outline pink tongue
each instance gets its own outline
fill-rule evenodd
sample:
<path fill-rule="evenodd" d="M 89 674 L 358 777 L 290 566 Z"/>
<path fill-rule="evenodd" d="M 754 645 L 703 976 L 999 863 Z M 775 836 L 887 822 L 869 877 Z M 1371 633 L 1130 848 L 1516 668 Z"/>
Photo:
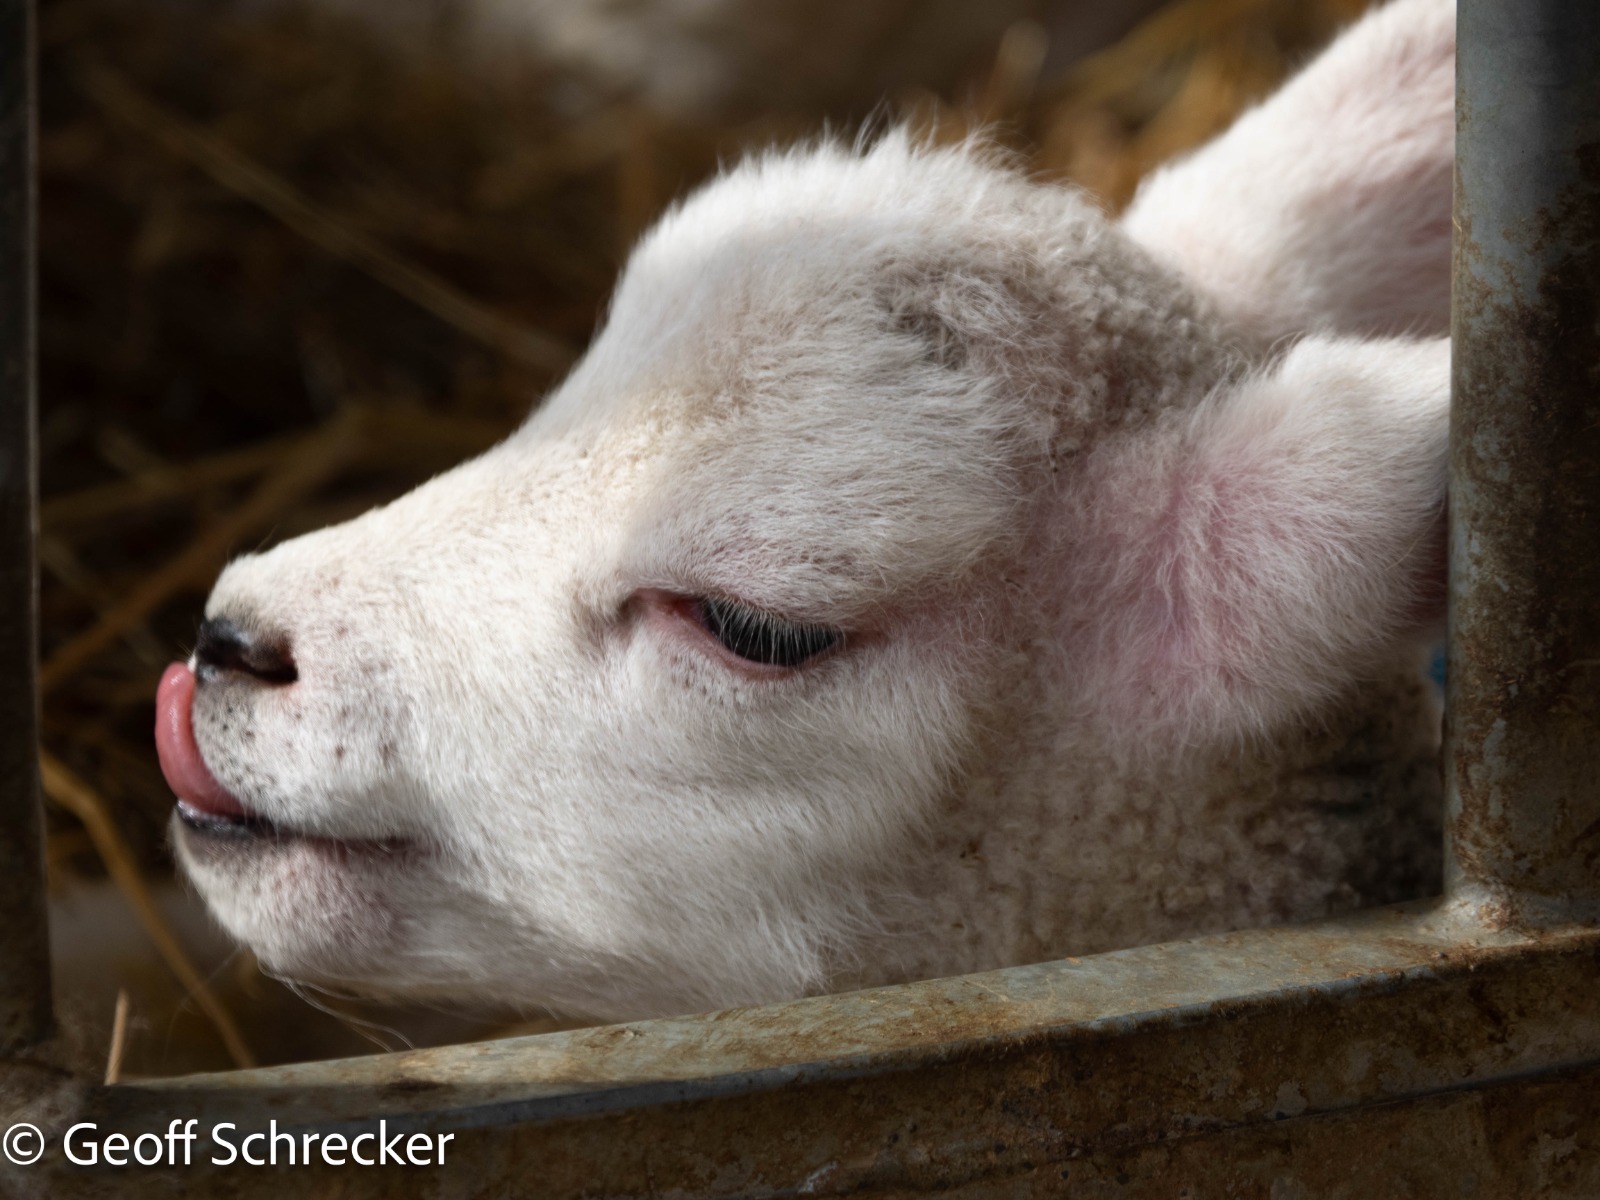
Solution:
<path fill-rule="evenodd" d="M 191 710 L 197 680 L 186 664 L 175 661 L 164 673 L 157 691 L 155 736 L 160 764 L 169 785 L 179 799 L 207 813 L 231 816 L 248 816 L 245 807 L 218 783 L 205 763 L 193 735 Z"/>

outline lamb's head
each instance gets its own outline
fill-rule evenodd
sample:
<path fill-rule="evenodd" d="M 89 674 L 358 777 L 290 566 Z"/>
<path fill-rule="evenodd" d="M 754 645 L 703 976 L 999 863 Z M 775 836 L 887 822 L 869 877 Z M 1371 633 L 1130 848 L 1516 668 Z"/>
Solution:
<path fill-rule="evenodd" d="M 471 986 L 593 1012 L 783 995 L 815 984 L 822 948 L 869 911 L 872 891 L 958 768 L 976 717 L 1021 646 L 999 634 L 1045 482 L 1096 429 L 1215 382 L 1232 360 L 1183 288 L 1140 260 L 1071 192 L 1032 187 L 966 153 L 919 154 L 894 135 L 863 156 L 834 148 L 752 164 L 667 219 L 635 254 L 592 352 L 520 433 L 495 451 L 358 520 L 235 562 L 216 585 L 198 653 L 193 732 L 211 773 L 279 836 L 180 828 L 179 845 L 191 872 L 228 925 L 287 971 L 366 978 L 395 988 Z M 1125 359 L 1136 380 L 1116 379 L 1118 340 L 1144 342 Z"/>
<path fill-rule="evenodd" d="M 233 563 L 215 586 L 195 657 L 164 679 L 157 738 L 181 803 L 174 833 L 181 859 L 220 919 L 277 971 L 394 994 L 490 999 L 614 1017 L 769 999 L 826 987 L 891 936 L 917 948 L 877 976 L 969 966 L 947 929 L 989 919 L 939 883 L 938 847 L 992 823 L 1018 793 L 1053 792 L 1063 821 L 1103 791 L 1104 777 L 1191 779 L 1249 740 L 1314 720 L 1427 621 L 1441 489 L 1443 346 L 1309 339 L 1290 349 L 1213 301 L 1070 192 L 1029 183 L 972 150 L 924 151 L 892 133 L 861 154 L 829 147 L 747 163 L 668 216 L 633 255 L 603 332 L 569 378 L 511 440 L 383 509 Z M 1059 855 L 1033 865 L 1047 875 L 1098 870 Z M 1198 924 L 1239 916 L 1202 904 Z M 1040 941 L 992 945 L 997 961 Z"/>

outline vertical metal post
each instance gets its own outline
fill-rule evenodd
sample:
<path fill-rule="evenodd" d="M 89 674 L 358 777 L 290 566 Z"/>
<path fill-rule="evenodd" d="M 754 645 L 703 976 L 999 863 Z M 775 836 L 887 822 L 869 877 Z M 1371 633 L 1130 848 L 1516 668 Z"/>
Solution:
<path fill-rule="evenodd" d="M 1446 768 L 1450 811 L 1452 888 L 1484 901 L 1490 918 L 1517 925 L 1600 918 L 1600 7 L 1591 0 L 1459 0 L 1458 113 L 1451 454 L 1450 626 Z"/>
<path fill-rule="evenodd" d="M 32 0 L 0 0 L 0 1054 L 40 1041 L 51 1031 L 51 1010 L 38 773 L 36 503 L 37 477 L 35 418 L 33 67 Z"/>

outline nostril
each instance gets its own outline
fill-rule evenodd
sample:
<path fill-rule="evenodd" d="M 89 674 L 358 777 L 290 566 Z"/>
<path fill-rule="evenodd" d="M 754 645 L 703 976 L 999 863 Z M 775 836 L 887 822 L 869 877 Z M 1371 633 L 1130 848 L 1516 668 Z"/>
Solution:
<path fill-rule="evenodd" d="M 201 679 L 212 678 L 229 671 L 247 674 L 264 682 L 283 684 L 295 682 L 299 674 L 285 640 L 256 635 L 225 618 L 210 618 L 200 625 L 195 652 L 196 674 Z"/>

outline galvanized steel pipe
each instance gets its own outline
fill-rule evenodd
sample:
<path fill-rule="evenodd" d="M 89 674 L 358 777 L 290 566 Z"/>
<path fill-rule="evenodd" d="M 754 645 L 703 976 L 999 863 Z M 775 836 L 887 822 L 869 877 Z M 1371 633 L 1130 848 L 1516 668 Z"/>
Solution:
<path fill-rule="evenodd" d="M 1533 925 L 1600 917 L 1600 6 L 1589 0 L 1459 0 L 1450 521 L 1450 616 L 1446 756 L 1453 889 L 1481 901 L 1490 920 Z"/>

